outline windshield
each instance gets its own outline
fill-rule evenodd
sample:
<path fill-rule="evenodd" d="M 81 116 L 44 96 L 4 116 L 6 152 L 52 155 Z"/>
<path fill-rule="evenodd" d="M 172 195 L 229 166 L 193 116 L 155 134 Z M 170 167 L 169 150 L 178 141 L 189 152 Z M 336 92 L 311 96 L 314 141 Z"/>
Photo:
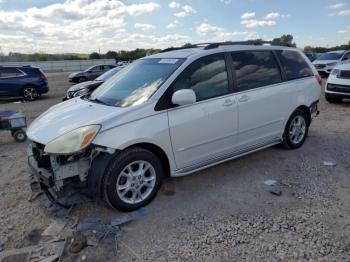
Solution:
<path fill-rule="evenodd" d="M 121 70 L 124 67 L 117 67 L 109 70 L 108 71 L 97 78 L 94 80 L 99 81 L 105 81 Z"/>
<path fill-rule="evenodd" d="M 331 53 L 326 53 L 321 55 L 317 60 L 338 60 L 342 57 L 343 53 L 333 52 L 329 52 Z"/>
<path fill-rule="evenodd" d="M 96 100 L 109 105 L 124 107 L 140 104 L 148 100 L 164 81 L 183 63 L 184 59 L 166 59 L 151 58 L 147 59 L 141 59 L 131 64 L 109 79 L 93 92 L 90 98 L 92 100 Z"/>

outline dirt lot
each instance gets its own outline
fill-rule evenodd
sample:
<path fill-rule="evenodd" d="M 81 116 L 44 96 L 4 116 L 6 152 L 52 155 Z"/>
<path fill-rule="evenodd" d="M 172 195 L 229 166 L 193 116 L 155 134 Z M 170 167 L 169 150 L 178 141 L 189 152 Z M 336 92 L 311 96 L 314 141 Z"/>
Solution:
<path fill-rule="evenodd" d="M 305 144 L 301 149 L 290 151 L 275 147 L 181 178 L 167 179 L 155 200 L 146 207 L 146 215 L 124 226 L 123 233 L 118 245 L 118 258 L 122 261 L 299 261 L 307 260 L 318 261 L 350 261 L 350 102 L 346 101 L 337 105 L 327 103 L 322 96 L 321 101 L 321 113 L 311 126 L 309 136 Z M 28 172 L 26 160 L 26 151 L 27 143 L 17 144 L 8 133 L 2 132 L 0 136 L 0 244 L 4 244 L 6 249 L 28 245 L 28 235 L 35 230 L 44 230 L 53 218 L 37 201 L 29 202 L 31 194 L 28 183 Z M 17 103 L 13 100 L 0 101 L 0 109 L 11 109 L 23 111 L 30 122 L 52 105 L 58 103 L 68 87 L 67 74 L 49 74 L 49 81 L 51 90 L 38 101 L 29 103 Z M 102 202 L 85 204 L 77 207 L 71 212 L 71 217 L 96 217 L 109 218 L 121 213 L 108 207 Z M 283 191 L 281 196 L 274 195 L 269 192 L 273 187 L 266 186 L 263 182 L 268 179 L 273 179 L 278 181 L 275 187 Z M 323 161 L 333 161 L 337 166 L 324 166 Z"/>

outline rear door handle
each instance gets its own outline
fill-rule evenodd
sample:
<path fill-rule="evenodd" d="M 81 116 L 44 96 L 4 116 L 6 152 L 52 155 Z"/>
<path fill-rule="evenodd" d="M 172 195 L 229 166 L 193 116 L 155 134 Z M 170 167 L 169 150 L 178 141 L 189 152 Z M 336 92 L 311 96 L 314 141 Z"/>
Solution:
<path fill-rule="evenodd" d="M 238 101 L 241 102 L 247 102 L 249 100 L 249 96 L 245 95 L 242 95 L 239 99 Z"/>
<path fill-rule="evenodd" d="M 226 99 L 223 104 L 223 106 L 227 106 L 226 107 L 230 106 L 234 104 L 234 101 L 231 99 Z"/>

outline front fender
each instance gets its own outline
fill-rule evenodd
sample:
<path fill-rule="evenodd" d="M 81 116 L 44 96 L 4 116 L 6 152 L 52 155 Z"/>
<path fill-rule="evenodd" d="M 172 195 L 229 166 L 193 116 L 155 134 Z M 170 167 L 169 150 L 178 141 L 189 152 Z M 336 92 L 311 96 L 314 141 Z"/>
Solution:
<path fill-rule="evenodd" d="M 99 133 L 93 142 L 94 144 L 118 150 L 124 150 L 124 149 L 139 143 L 149 143 L 159 147 L 164 151 L 168 158 L 171 170 L 175 170 L 176 168 L 172 148 L 168 125 L 168 120 L 166 111 L 161 113 L 157 114 L 126 123 L 103 131 Z"/>

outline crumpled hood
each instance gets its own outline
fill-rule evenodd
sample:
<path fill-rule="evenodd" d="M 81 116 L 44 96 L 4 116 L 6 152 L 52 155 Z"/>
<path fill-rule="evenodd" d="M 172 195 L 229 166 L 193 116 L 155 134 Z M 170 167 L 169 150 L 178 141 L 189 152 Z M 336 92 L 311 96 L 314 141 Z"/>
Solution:
<path fill-rule="evenodd" d="M 119 114 L 124 109 L 95 103 L 77 98 L 63 102 L 52 107 L 34 120 L 27 130 L 27 136 L 32 140 L 42 144 L 46 144 L 56 138 L 68 132 L 83 126 L 94 124 L 103 124 L 104 121 Z"/>
<path fill-rule="evenodd" d="M 68 92 L 76 91 L 80 90 L 84 88 L 93 87 L 100 85 L 103 81 L 98 81 L 94 80 L 92 81 L 88 81 L 84 82 L 71 86 L 68 90 Z"/>
<path fill-rule="evenodd" d="M 317 64 L 326 64 L 339 62 L 339 60 L 317 60 L 317 59 L 311 63 L 314 65 Z"/>

